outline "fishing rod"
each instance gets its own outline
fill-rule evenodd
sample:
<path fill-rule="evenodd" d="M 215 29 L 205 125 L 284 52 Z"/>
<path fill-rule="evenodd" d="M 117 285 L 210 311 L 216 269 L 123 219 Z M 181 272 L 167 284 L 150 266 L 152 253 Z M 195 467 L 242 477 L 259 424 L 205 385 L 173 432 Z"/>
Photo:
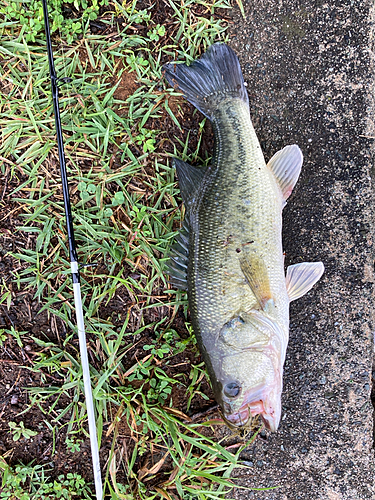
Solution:
<path fill-rule="evenodd" d="M 102 484 L 96 426 L 88 358 L 86 340 L 80 283 L 80 278 L 77 253 L 75 242 L 70 199 L 64 151 L 59 105 L 59 82 L 66 83 L 71 82 L 71 78 L 57 78 L 54 64 L 48 16 L 47 0 L 42 0 L 49 66 L 55 121 L 60 168 L 66 221 L 73 287 L 77 326 L 79 339 L 80 352 L 83 375 L 84 387 L 89 429 L 96 496 L 97 500 L 102 500 Z"/>

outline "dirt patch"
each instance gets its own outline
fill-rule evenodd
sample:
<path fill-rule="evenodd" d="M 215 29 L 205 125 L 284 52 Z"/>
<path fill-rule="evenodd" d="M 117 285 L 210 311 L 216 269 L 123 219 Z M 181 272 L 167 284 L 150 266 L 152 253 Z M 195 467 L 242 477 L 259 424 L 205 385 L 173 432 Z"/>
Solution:
<path fill-rule="evenodd" d="M 113 96 L 117 99 L 124 101 L 136 91 L 138 87 L 137 81 L 135 73 L 130 73 L 123 71 L 121 75 L 120 82 Z M 118 80 L 114 76 L 113 80 L 113 84 L 117 84 Z"/>

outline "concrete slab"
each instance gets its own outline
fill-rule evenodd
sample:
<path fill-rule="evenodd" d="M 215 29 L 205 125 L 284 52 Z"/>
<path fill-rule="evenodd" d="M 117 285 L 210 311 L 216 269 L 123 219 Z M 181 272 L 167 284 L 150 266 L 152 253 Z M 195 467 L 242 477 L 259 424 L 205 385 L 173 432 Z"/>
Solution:
<path fill-rule="evenodd" d="M 282 421 L 278 433 L 256 442 L 244 455 L 252 465 L 251 471 L 239 473 L 243 486 L 280 486 L 276 490 L 265 492 L 236 491 L 236 499 L 253 498 L 264 500 L 300 499 L 359 500 L 375 499 L 373 437 L 373 407 L 370 399 L 374 324 L 374 269 L 372 241 L 374 233 L 374 203 L 371 179 L 373 160 L 373 140 L 367 136 L 375 136 L 372 122 L 374 77 L 371 56 L 372 41 L 373 5 L 369 0 L 293 1 L 258 0 L 254 2 L 245 1 L 246 21 L 237 16 L 231 32 L 231 46 L 238 52 L 248 87 L 253 120 L 267 160 L 284 145 L 297 143 L 303 151 L 305 159 L 301 178 L 284 212 L 284 244 L 287 265 L 304 261 L 322 260 L 326 267 L 325 275 L 309 294 L 291 305 L 290 341 L 285 368 Z"/>

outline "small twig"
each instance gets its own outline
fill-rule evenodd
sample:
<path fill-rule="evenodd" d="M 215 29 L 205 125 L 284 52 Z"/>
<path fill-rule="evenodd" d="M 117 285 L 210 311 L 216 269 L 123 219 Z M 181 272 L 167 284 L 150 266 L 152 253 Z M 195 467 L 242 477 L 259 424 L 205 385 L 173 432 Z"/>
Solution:
<path fill-rule="evenodd" d="M 3 200 L 7 189 L 8 183 L 8 168 L 7 166 L 6 171 L 4 176 L 5 178 L 5 180 L 3 192 L 1 196 L 0 201 L 2 201 Z"/>
<path fill-rule="evenodd" d="M 219 408 L 219 406 L 220 405 L 216 404 L 215 405 L 211 407 L 204 411 L 196 413 L 191 418 L 190 416 L 190 420 L 185 420 L 182 422 L 186 424 L 206 416 Z"/>
<path fill-rule="evenodd" d="M 21 374 L 21 372 L 22 368 L 21 368 L 18 373 L 17 379 L 16 380 L 12 386 L 10 388 L 5 394 L 5 396 L 9 395 L 13 390 L 14 388 L 17 384 L 20 378 Z"/>
<path fill-rule="evenodd" d="M 15 324 L 14 323 L 8 314 L 6 309 L 5 309 L 3 305 L 1 305 L 3 311 L 14 328 L 15 326 Z"/>

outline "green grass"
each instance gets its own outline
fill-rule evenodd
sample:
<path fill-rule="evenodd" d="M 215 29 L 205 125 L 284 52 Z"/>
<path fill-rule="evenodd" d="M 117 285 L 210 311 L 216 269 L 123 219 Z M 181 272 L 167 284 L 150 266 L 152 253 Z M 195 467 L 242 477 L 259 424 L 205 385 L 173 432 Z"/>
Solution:
<path fill-rule="evenodd" d="M 135 1 L 124 4 L 110 2 L 100 21 L 109 28 L 110 35 L 90 35 L 88 22 L 82 22 L 75 32 L 55 23 L 55 64 L 58 76 L 72 78 L 73 83 L 60 88 L 60 106 L 79 258 L 83 267 L 81 277 L 99 441 L 105 436 L 113 440 L 105 478 L 106 493 L 113 499 L 221 499 L 234 487 L 229 475 L 240 465 L 239 455 L 245 443 L 233 453 L 214 439 L 216 422 L 194 423 L 180 410 L 174 408 L 174 390 L 184 394 L 184 411 L 188 411 L 194 397 L 208 398 L 200 388 L 206 377 L 189 324 L 184 325 L 187 335 L 180 336 L 173 322 L 179 307 L 187 308 L 186 294 L 169 288 L 163 273 L 164 262 L 184 215 L 170 158 L 175 154 L 189 161 L 200 161 L 198 152 L 204 121 L 198 125 L 194 150 L 189 150 L 190 134 L 183 133 L 183 100 L 163 83 L 161 67 L 163 62 L 177 59 L 191 61 L 215 41 L 225 40 L 226 24 L 213 14 L 219 8 L 230 8 L 228 0 L 215 0 L 211 3 L 199 0 L 168 0 L 170 11 L 166 24 L 155 23 L 148 9 L 138 7 Z M 82 378 L 74 317 L 66 232 L 55 139 L 53 110 L 49 87 L 48 61 L 40 23 L 40 10 L 31 2 L 35 9 L 33 36 L 24 36 L 33 16 L 28 12 L 21 30 L 8 15 L 0 25 L 0 64 L 2 92 L 0 96 L 2 141 L 0 146 L 1 172 L 17 186 L 12 193 L 12 205 L 23 223 L 17 228 L 26 243 L 11 255 L 21 263 L 14 275 L 13 290 L 7 282 L 0 283 L 3 305 L 10 308 L 12 298 L 19 290 L 30 293 L 50 319 L 60 319 L 66 332 L 65 338 L 46 332 L 31 336 L 39 348 L 38 358 L 31 369 L 41 374 L 42 387 L 29 389 L 32 404 L 40 408 L 52 433 L 65 430 L 67 450 L 78 453 L 86 434 Z M 19 332 L 2 330 L 1 343 L 8 334 L 21 343 L 27 332 Z M 190 353 L 189 371 L 178 368 L 185 353 Z M 175 127 L 175 137 L 169 137 L 159 124 L 166 123 Z M 133 358 L 137 344 L 144 353 Z M 62 383 L 50 386 L 50 375 Z M 10 7 L 20 13 L 21 4 L 13 3 Z M 121 444 L 120 435 L 128 440 L 126 450 Z M 123 88 L 124 82 L 131 82 L 129 90 Z M 75 7 L 90 8 L 79 2 Z"/>
<path fill-rule="evenodd" d="M 90 499 L 91 495 L 90 489 L 82 477 L 78 474 L 68 473 L 66 476 L 62 474 L 56 480 L 52 480 L 49 475 L 50 469 L 40 466 L 24 465 L 20 465 L 13 468 L 8 465 L 4 458 L 0 456 L 1 485 L 0 498 L 4 499 L 31 500 L 51 500 L 64 499 L 69 500 L 81 498 Z"/>

